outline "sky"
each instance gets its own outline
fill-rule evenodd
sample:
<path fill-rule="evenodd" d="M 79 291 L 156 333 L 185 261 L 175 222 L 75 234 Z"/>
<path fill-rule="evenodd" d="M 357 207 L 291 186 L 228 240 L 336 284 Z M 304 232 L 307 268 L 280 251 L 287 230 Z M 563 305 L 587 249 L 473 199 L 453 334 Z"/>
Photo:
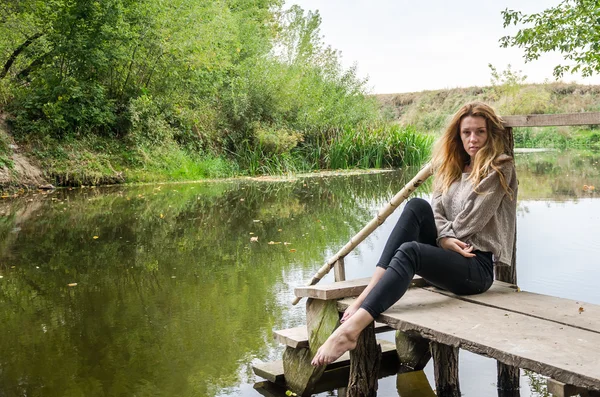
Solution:
<path fill-rule="evenodd" d="M 369 93 L 399 93 L 462 87 L 490 85 L 491 74 L 488 64 L 492 64 L 500 72 L 509 66 L 527 76 L 527 83 L 541 83 L 547 80 L 554 81 L 553 68 L 562 61 L 560 54 L 547 54 L 527 64 L 523 58 L 524 50 L 517 48 L 500 49 L 499 38 L 517 32 L 517 27 L 503 28 L 502 10 L 507 8 L 521 11 L 525 13 L 539 12 L 557 5 L 562 0 L 323 0 L 286 0 L 286 7 L 296 3 L 305 10 L 318 10 L 322 18 L 321 34 L 325 43 L 341 52 L 343 67 L 348 67 L 357 64 L 359 77 L 368 77 Z M 600 84 L 600 75 L 584 79 L 578 75 L 564 75 L 561 81 L 588 84 Z"/>

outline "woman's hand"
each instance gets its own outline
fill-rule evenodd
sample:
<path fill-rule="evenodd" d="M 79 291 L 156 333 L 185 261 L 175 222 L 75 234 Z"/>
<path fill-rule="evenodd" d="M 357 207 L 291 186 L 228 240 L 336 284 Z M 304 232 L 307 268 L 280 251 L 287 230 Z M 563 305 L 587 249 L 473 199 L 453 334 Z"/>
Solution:
<path fill-rule="evenodd" d="M 455 238 L 449 237 L 445 237 L 440 239 L 440 245 L 443 249 L 454 251 L 468 258 L 477 256 L 472 253 L 474 247 L 469 244 L 463 242 Z"/>
<path fill-rule="evenodd" d="M 358 309 L 359 309 L 360 305 L 355 305 L 356 301 L 354 303 L 347 307 L 347 308 L 344 312 L 342 318 L 340 319 L 340 323 L 342 323 L 349 319 L 353 314 L 355 314 Z"/>

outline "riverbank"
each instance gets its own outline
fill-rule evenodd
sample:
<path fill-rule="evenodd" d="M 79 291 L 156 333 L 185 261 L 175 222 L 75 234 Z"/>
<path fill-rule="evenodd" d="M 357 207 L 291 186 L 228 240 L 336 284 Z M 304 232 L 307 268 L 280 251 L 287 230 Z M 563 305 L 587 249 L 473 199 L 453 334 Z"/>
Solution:
<path fill-rule="evenodd" d="M 3 119 L 0 126 L 0 157 L 2 178 L 0 184 L 3 190 L 27 189 L 49 184 L 59 187 L 94 186 L 130 183 L 151 183 L 193 181 L 239 177 L 285 176 L 317 172 L 340 172 L 329 170 L 378 169 L 398 168 L 408 165 L 419 165 L 428 157 L 433 137 L 418 133 L 414 128 L 383 123 L 370 126 L 358 126 L 354 129 L 344 129 L 331 135 L 330 139 L 319 142 L 304 143 L 284 152 L 262 149 L 216 154 L 194 150 L 170 141 L 152 145 L 140 144 L 126 139 L 88 135 L 60 139 L 30 136 L 17 142 L 8 131 L 7 124 Z"/>
<path fill-rule="evenodd" d="M 211 152 L 200 152 L 171 140 L 152 144 L 140 143 L 124 137 L 107 137 L 94 134 L 68 136 L 62 139 L 32 135 L 16 140 L 9 132 L 4 113 L 0 115 L 0 186 L 2 190 L 33 188 L 47 184 L 66 187 L 131 183 L 151 183 L 193 181 L 238 177 L 285 176 L 334 169 L 398 168 L 407 165 L 418 165 L 427 159 L 432 142 L 458 107 L 467 102 L 476 100 L 488 102 L 503 114 L 596 112 L 600 110 L 600 86 L 554 83 L 522 86 L 512 93 L 504 92 L 502 87 L 476 87 L 375 96 L 380 104 L 381 122 L 370 125 L 341 129 L 320 140 L 298 141 L 293 148 L 281 148 L 283 138 L 274 131 L 272 136 L 244 150 Z M 523 148 L 545 147 L 559 149 L 584 147 L 600 148 L 600 131 L 596 126 L 578 127 L 514 128 L 515 146 Z"/>

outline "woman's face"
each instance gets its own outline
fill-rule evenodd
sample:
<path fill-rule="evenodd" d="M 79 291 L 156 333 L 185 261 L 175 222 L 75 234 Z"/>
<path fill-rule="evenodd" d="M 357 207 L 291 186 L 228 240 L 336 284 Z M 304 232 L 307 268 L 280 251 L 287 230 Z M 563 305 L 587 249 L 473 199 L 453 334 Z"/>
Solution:
<path fill-rule="evenodd" d="M 461 120 L 460 127 L 460 136 L 464 149 L 473 161 L 475 155 L 485 144 L 488 138 L 488 132 L 485 118 L 480 116 L 466 116 Z"/>

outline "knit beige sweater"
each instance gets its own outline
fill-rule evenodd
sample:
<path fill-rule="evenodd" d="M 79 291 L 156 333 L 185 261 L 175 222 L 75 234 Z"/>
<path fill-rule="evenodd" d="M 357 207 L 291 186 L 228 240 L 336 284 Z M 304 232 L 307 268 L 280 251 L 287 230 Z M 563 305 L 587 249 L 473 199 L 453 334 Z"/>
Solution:
<path fill-rule="evenodd" d="M 440 239 L 444 237 L 453 237 L 470 244 L 477 250 L 493 253 L 495 262 L 504 265 L 512 265 L 512 254 L 516 224 L 516 201 L 518 186 L 514 162 L 504 155 L 499 160 L 505 160 L 499 167 L 513 193 L 512 200 L 502 187 L 498 173 L 493 170 L 480 182 L 476 189 L 468 178 L 469 173 L 463 173 L 461 180 L 454 182 L 445 195 L 434 191 L 432 203 L 438 235 L 438 245 Z"/>

